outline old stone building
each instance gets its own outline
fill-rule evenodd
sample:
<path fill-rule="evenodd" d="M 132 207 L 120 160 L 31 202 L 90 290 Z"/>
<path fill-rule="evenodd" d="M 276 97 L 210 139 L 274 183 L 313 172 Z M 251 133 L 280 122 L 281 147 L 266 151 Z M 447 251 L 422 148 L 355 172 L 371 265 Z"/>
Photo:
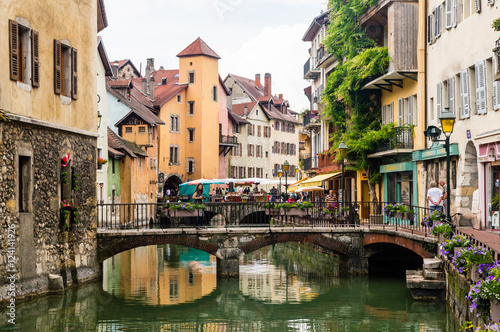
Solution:
<path fill-rule="evenodd" d="M 97 62 L 97 33 L 108 25 L 102 0 L 70 1 L 56 3 L 31 0 L 13 0 L 3 7 L 0 16 L 0 28 L 7 33 L 0 34 L 0 66 L 11 73 L 0 77 L 0 111 L 4 114 L 0 118 L 0 218 L 1 222 L 0 301 L 8 300 L 6 277 L 12 274 L 16 277 L 15 298 L 49 291 L 49 274 L 63 276 L 55 279 L 58 288 L 97 277 L 95 250 L 96 240 L 95 206 L 96 200 L 97 87 L 96 82 Z"/>

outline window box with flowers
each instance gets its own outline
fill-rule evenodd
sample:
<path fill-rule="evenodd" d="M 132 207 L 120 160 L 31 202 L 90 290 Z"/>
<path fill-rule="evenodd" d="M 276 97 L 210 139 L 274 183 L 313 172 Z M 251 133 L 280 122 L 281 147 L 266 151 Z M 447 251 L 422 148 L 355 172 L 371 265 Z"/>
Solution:
<path fill-rule="evenodd" d="M 108 160 L 101 157 L 98 157 L 97 160 L 98 167 L 99 169 L 108 162 Z"/>
<path fill-rule="evenodd" d="M 70 226 L 74 224 L 78 224 L 80 222 L 79 218 L 78 207 L 74 206 L 72 202 L 64 200 L 62 200 L 60 204 L 60 214 L 61 226 L 65 228 L 69 228 Z"/>
<path fill-rule="evenodd" d="M 475 285 L 471 286 L 470 290 L 467 296 L 467 299 L 471 300 L 472 304 L 470 310 L 472 313 L 475 309 L 478 317 L 482 318 L 485 323 L 490 318 L 492 322 L 497 323 L 500 319 L 500 263 L 498 261 L 483 269 L 486 275 L 484 279 L 477 281 Z"/>
<path fill-rule="evenodd" d="M 436 210 L 429 214 L 423 216 L 422 226 L 431 227 L 436 224 L 441 223 L 444 221 L 444 215 L 440 212 Z"/>
<path fill-rule="evenodd" d="M 399 203 L 396 203 L 392 204 L 386 204 L 384 208 L 384 212 L 388 218 L 394 218 L 402 220 L 406 220 L 410 221 L 410 224 L 413 224 L 415 213 L 413 209 L 409 206 L 404 204 Z"/>
<path fill-rule="evenodd" d="M 445 241 L 445 244 L 442 246 L 441 251 L 441 255 L 446 257 L 451 260 L 453 258 L 454 254 L 455 248 L 467 247 L 470 245 L 470 241 L 466 238 L 462 236 L 458 235 L 454 235 L 451 239 Z"/>
<path fill-rule="evenodd" d="M 173 217 L 192 217 L 201 216 L 206 207 L 204 204 L 188 203 L 182 203 L 178 204 L 167 204 L 163 206 L 164 211 L 166 210 L 169 215 Z"/>
<path fill-rule="evenodd" d="M 434 224 L 430 230 L 430 234 L 434 236 L 438 237 L 438 242 L 443 243 L 444 243 L 445 239 L 450 239 L 453 234 L 453 230 L 451 226 L 449 224 L 445 223 L 437 223 L 439 224 Z"/>

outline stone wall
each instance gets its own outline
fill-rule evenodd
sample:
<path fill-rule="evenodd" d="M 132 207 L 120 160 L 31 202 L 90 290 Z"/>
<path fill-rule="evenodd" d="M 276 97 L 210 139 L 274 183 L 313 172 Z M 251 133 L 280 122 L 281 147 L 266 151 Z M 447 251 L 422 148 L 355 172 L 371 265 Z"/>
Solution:
<path fill-rule="evenodd" d="M 96 138 L 16 121 L 0 123 L 0 220 L 1 224 L 0 233 L 0 302 L 7 300 L 7 278 L 13 271 L 16 276 L 16 299 L 38 294 L 48 291 L 48 274 L 63 275 L 65 286 L 96 278 L 98 274 L 95 252 L 97 246 L 96 237 L 96 217 L 95 213 L 96 195 Z M 62 195 L 61 174 L 61 158 L 70 151 L 70 165 L 73 172 L 78 173 L 78 185 L 73 187 L 68 194 L 74 205 L 79 208 L 79 221 L 66 228 L 61 225 L 60 214 L 60 203 Z M 12 242 L 8 241 L 9 229 L 14 229 L 16 234 L 11 234 Z"/>

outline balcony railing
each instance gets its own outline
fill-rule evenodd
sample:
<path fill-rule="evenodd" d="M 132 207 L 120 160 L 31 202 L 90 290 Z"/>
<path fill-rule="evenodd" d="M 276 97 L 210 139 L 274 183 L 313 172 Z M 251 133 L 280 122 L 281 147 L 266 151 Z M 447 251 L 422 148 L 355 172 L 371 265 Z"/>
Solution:
<path fill-rule="evenodd" d="M 220 135 L 219 138 L 219 143 L 222 144 L 232 144 L 236 145 L 238 144 L 238 140 L 236 136 L 222 135 Z"/>
<path fill-rule="evenodd" d="M 397 127 L 395 136 L 384 144 L 377 147 L 376 152 L 381 152 L 393 150 L 398 149 L 413 149 L 413 137 L 411 128 L 401 127 Z"/>
<path fill-rule="evenodd" d="M 324 60 L 325 57 L 326 59 L 327 54 L 324 47 L 320 47 L 317 51 L 317 55 L 316 60 L 317 58 L 317 63 L 318 65 L 322 63 Z"/>
<path fill-rule="evenodd" d="M 320 72 L 316 67 L 316 61 L 314 57 L 312 57 L 308 59 L 304 65 L 304 78 L 307 79 L 314 79 L 318 77 L 320 73 Z"/>
<path fill-rule="evenodd" d="M 312 167 L 312 158 L 311 157 L 303 159 L 303 165 L 302 170 L 305 171 L 310 170 Z"/>

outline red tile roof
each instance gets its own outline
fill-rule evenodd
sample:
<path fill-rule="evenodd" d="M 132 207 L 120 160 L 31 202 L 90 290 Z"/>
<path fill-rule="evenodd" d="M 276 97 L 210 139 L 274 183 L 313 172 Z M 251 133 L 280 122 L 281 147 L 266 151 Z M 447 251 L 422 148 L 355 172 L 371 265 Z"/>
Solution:
<path fill-rule="evenodd" d="M 107 82 L 110 87 L 115 88 L 122 88 L 131 87 L 131 81 L 128 79 L 123 79 L 115 80 L 107 79 Z"/>
<path fill-rule="evenodd" d="M 202 40 L 199 36 L 197 39 L 186 48 L 177 55 L 177 57 L 186 57 L 191 56 L 204 55 L 218 59 L 220 59 L 220 57 Z"/>
<path fill-rule="evenodd" d="M 240 116 L 245 116 L 245 106 L 247 106 L 247 115 L 251 112 L 258 103 L 259 102 L 255 101 L 253 102 L 237 104 L 233 104 L 232 108 L 232 112 L 237 115 Z"/>

